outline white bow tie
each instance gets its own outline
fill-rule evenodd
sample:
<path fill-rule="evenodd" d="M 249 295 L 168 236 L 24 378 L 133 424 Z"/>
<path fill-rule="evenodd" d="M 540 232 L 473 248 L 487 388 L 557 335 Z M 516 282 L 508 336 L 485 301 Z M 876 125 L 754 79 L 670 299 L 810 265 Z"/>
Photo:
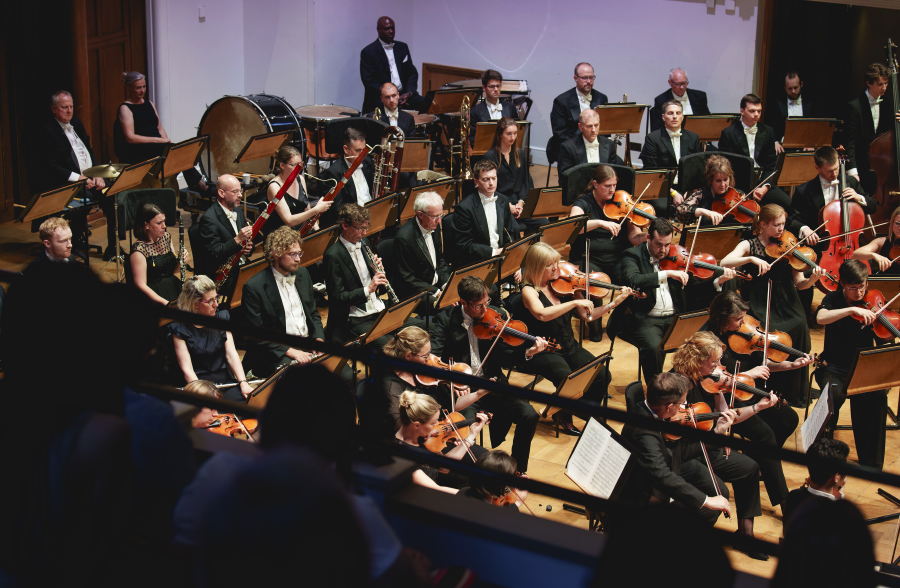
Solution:
<path fill-rule="evenodd" d="M 394 43 L 389 43 L 391 44 L 383 44 L 383 47 L 387 50 L 392 50 L 394 47 Z"/>
<path fill-rule="evenodd" d="M 75 131 L 72 125 L 70 124 L 64 124 L 63 127 L 65 132 Z"/>
<path fill-rule="evenodd" d="M 688 101 L 688 96 L 686 92 L 684 94 L 680 96 L 676 95 L 675 96 L 673 92 L 673 96 L 674 100 L 681 102 L 685 102 Z"/>
<path fill-rule="evenodd" d="M 462 326 L 466 329 L 468 329 L 473 326 L 474 323 L 474 319 L 466 314 L 467 313 L 463 312 L 463 324 Z"/>
<path fill-rule="evenodd" d="M 385 111 L 385 115 L 389 118 L 398 118 L 398 111 L 391 112 L 389 111 Z"/>
<path fill-rule="evenodd" d="M 281 282 L 288 286 L 294 286 L 296 276 L 294 275 L 289 275 L 281 277 Z"/>
<path fill-rule="evenodd" d="M 348 243 L 347 248 L 350 253 L 353 253 L 360 250 L 362 246 L 361 243 L 357 243 L 359 244 L 349 244 Z"/>
<path fill-rule="evenodd" d="M 753 135 L 757 134 L 757 130 L 758 130 L 757 126 L 754 125 L 753 127 L 749 127 L 749 128 L 745 127 L 744 129 L 744 133 Z"/>
<path fill-rule="evenodd" d="M 801 99 L 797 98 L 799 99 L 794 100 L 790 100 L 789 98 L 789 105 L 794 106 L 800 106 L 801 104 Z"/>
<path fill-rule="evenodd" d="M 481 200 L 483 204 L 491 203 L 496 201 L 497 200 L 497 196 L 495 195 L 488 198 L 481 196 Z"/>
<path fill-rule="evenodd" d="M 681 137 L 682 135 L 682 131 L 676 131 L 674 132 L 666 130 L 671 138 Z"/>
<path fill-rule="evenodd" d="M 870 106 L 880 104 L 883 100 L 882 96 L 877 98 L 869 100 Z"/>
<path fill-rule="evenodd" d="M 236 211 L 230 211 L 225 210 L 224 213 L 229 220 L 237 221 L 237 215 Z"/>
<path fill-rule="evenodd" d="M 502 106 L 499 102 L 499 101 L 495 104 L 488 103 L 488 106 L 489 110 L 494 111 L 500 111 L 502 110 Z"/>
<path fill-rule="evenodd" d="M 423 232 L 422 233 L 424 238 L 427 238 L 431 236 L 433 232 L 433 230 L 423 230 Z"/>

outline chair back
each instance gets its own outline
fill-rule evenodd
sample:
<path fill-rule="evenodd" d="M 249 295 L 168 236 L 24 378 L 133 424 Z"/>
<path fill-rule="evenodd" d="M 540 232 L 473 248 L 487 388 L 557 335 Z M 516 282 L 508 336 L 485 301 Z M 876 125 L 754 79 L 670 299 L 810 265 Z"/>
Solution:
<path fill-rule="evenodd" d="M 631 383 L 627 386 L 625 391 L 626 405 L 627 412 L 632 413 L 636 412 L 637 406 L 644 402 L 645 398 L 645 388 L 642 381 L 638 380 Z"/>
<path fill-rule="evenodd" d="M 576 199 L 584 193 L 586 188 L 591 181 L 593 170 L 600 165 L 607 165 L 613 168 L 618 178 L 617 190 L 624 190 L 630 194 L 634 195 L 635 179 L 635 170 L 629 166 L 611 164 L 589 163 L 583 163 L 564 171 L 560 179 L 560 185 L 563 189 L 563 201 L 570 206 Z"/>
<path fill-rule="evenodd" d="M 397 268 L 396 259 L 394 251 L 394 239 L 380 239 L 376 246 L 377 254 L 381 258 L 387 279 L 396 283 L 400 279 L 397 275 Z"/>
<path fill-rule="evenodd" d="M 458 242 L 459 234 L 455 226 L 454 214 L 450 213 L 441 220 L 441 229 L 443 236 L 443 243 L 451 246 L 447 247 L 445 246 L 443 252 L 444 258 L 450 266 L 455 266 L 458 260 L 456 254 L 457 249 L 451 245 Z"/>
<path fill-rule="evenodd" d="M 178 215 L 176 207 L 176 194 L 174 190 L 166 188 L 144 189 L 126 190 L 118 194 L 117 210 L 117 232 L 120 240 L 125 240 L 127 231 L 132 230 L 135 225 L 138 213 L 143 205 L 148 203 L 157 205 L 162 209 L 166 217 L 166 226 L 173 226 L 177 223 Z"/>

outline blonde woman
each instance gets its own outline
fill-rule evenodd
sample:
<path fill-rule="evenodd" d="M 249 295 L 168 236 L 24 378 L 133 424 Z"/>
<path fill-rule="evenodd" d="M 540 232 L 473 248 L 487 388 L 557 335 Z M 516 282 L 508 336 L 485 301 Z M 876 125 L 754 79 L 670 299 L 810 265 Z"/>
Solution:
<path fill-rule="evenodd" d="M 860 247 L 853 252 L 853 258 L 863 261 L 869 261 L 871 275 L 900 275 L 900 260 L 895 260 L 898 254 L 891 255 L 893 247 L 900 244 L 900 206 L 892 212 L 889 224 L 889 236 L 877 237 L 866 245 Z"/>

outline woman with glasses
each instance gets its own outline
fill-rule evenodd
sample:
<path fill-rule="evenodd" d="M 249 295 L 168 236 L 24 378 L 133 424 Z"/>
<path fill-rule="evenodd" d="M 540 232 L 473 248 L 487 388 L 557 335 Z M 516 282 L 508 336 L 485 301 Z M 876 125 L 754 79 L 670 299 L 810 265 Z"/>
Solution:
<path fill-rule="evenodd" d="M 183 376 L 183 385 L 199 379 L 210 381 L 216 384 L 234 384 L 230 387 L 222 390 L 224 399 L 236 401 L 243 401 L 248 397 L 252 390 L 248 383 L 230 332 L 214 330 L 198 325 L 174 322 L 168 327 L 172 336 L 177 362 Z M 208 277 L 202 275 L 193 277 L 187 280 L 177 301 L 178 310 L 229 321 L 230 317 L 228 310 L 218 311 L 217 294 L 214 282 Z"/>
<path fill-rule="evenodd" d="M 267 236 L 282 226 L 297 227 L 313 216 L 324 213 L 331 207 L 332 201 L 319 200 L 315 207 L 310 207 L 307 195 L 302 169 L 287 190 L 283 197 L 276 207 L 275 213 L 270 216 L 262 230 Z M 284 146 L 276 152 L 275 159 L 278 173 L 270 182 L 267 189 L 267 200 L 271 203 L 295 167 L 303 165 L 301 153 L 293 146 Z M 313 229 L 318 230 L 318 222 Z"/>
<path fill-rule="evenodd" d="M 131 280 L 137 288 L 153 300 L 165 306 L 176 299 L 182 291 L 182 280 L 176 275 L 179 271 L 178 257 L 165 223 L 165 213 L 157 205 L 148 203 L 141 207 L 135 220 L 134 233 L 136 240 L 132 247 L 132 252 L 129 258 Z"/>
<path fill-rule="evenodd" d="M 869 261 L 872 275 L 900 275 L 900 259 L 896 259 L 900 254 L 900 229 L 900 206 L 891 215 L 889 226 L 889 235 L 876 238 L 868 244 L 857 249 L 853 253 L 853 258 L 858 260 Z"/>

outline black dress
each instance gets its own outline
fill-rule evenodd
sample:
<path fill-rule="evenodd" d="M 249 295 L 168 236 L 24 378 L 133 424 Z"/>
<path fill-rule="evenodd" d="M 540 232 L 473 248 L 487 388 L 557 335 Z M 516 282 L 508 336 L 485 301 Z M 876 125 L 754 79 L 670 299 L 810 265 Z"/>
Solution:
<path fill-rule="evenodd" d="M 293 197 L 289 192 L 284 193 L 283 200 L 288 206 L 290 215 L 296 215 L 306 211 L 309 203 L 308 198 L 301 183 L 297 180 L 298 192 L 298 198 Z M 286 224 L 276 210 L 271 214 L 263 227 L 262 232 L 266 235 L 270 234 Z M 277 185 L 280 189 L 282 185 L 280 179 L 276 178 L 269 183 Z"/>
<path fill-rule="evenodd" d="M 231 383 L 236 384 L 229 388 L 221 390 L 227 400 L 244 401 L 237 382 L 229 373 L 226 358 L 225 344 L 227 339 L 226 332 L 205 328 L 199 328 L 190 324 L 174 322 L 170 324 L 170 333 L 185 342 L 189 352 L 194 372 L 200 380 L 205 380 L 218 384 Z M 216 318 L 223 320 L 230 320 L 229 311 L 225 310 L 216 311 Z"/>
<path fill-rule="evenodd" d="M 525 149 L 518 149 L 520 166 L 515 164 L 511 152 L 508 162 L 497 149 L 490 149 L 485 153 L 484 158 L 493 161 L 498 165 L 497 176 L 497 186 L 496 191 L 506 196 L 513 203 L 526 200 L 527 194 L 534 186 L 527 165 L 521 166 L 522 162 L 526 161 Z"/>
<path fill-rule="evenodd" d="M 171 301 L 177 299 L 182 290 L 182 283 L 179 277 L 174 274 L 178 261 L 172 250 L 171 236 L 167 231 L 163 237 L 154 243 L 137 242 L 133 244 L 132 253 L 136 251 L 142 254 L 146 259 L 147 271 L 146 280 L 147 286 L 157 294 L 167 300 Z"/>
<path fill-rule="evenodd" d="M 385 375 L 382 379 L 387 405 L 387 410 L 393 424 L 394 433 L 400 428 L 399 405 L 399 399 L 403 392 L 411 390 L 431 397 L 439 403 L 442 409 L 451 410 L 449 387 L 442 383 L 434 386 L 424 386 L 416 382 L 415 386 L 410 385 L 393 371 Z"/>
<path fill-rule="evenodd" d="M 900 275 L 900 260 L 896 260 L 885 272 L 881 272 L 877 263 L 870 263 L 870 273 L 874 275 L 893 276 Z M 897 242 L 887 237 L 884 242 L 879 252 L 879 254 L 891 260 L 897 255 L 891 256 L 891 250 Z M 891 227 L 891 232 L 894 230 Z"/>
<path fill-rule="evenodd" d="M 121 163 L 138 163 L 162 155 L 166 148 L 166 144 L 158 143 L 128 143 L 117 116 L 114 125 L 114 148 L 116 156 Z M 121 103 L 131 111 L 133 118 L 133 127 L 135 135 L 160 138 L 161 135 L 158 128 L 159 122 L 155 109 L 149 100 L 145 100 L 142 104 L 132 104 L 125 102 Z"/>
<path fill-rule="evenodd" d="M 712 203 L 720 198 L 713 196 L 712 189 L 708 186 L 699 189 L 695 190 L 685 197 L 684 201 L 676 207 L 676 215 L 679 220 L 685 224 L 694 224 L 697 220 L 695 214 L 696 208 L 703 208 L 707 210 L 712 210 Z M 733 217 L 729 216 L 728 218 L 723 220 L 718 226 L 734 225 L 740 224 Z M 707 226 L 711 226 L 709 219 L 705 217 L 703 224 Z M 735 189 L 739 194 L 744 195 L 740 190 Z"/>
<path fill-rule="evenodd" d="M 623 252 L 633 245 L 628 238 L 627 223 L 623 223 L 617 238 L 612 238 L 612 233 L 603 227 L 599 227 L 584 234 L 583 232 L 578 234 L 572 246 L 571 258 L 583 267 L 585 246 L 585 240 L 590 238 L 590 255 L 591 271 L 601 271 L 608 274 L 614 282 L 619 278 L 615 274 L 617 265 Z M 591 220 L 610 221 L 597 201 L 592 192 L 587 192 L 578 198 L 573 204 L 585 212 Z"/>

